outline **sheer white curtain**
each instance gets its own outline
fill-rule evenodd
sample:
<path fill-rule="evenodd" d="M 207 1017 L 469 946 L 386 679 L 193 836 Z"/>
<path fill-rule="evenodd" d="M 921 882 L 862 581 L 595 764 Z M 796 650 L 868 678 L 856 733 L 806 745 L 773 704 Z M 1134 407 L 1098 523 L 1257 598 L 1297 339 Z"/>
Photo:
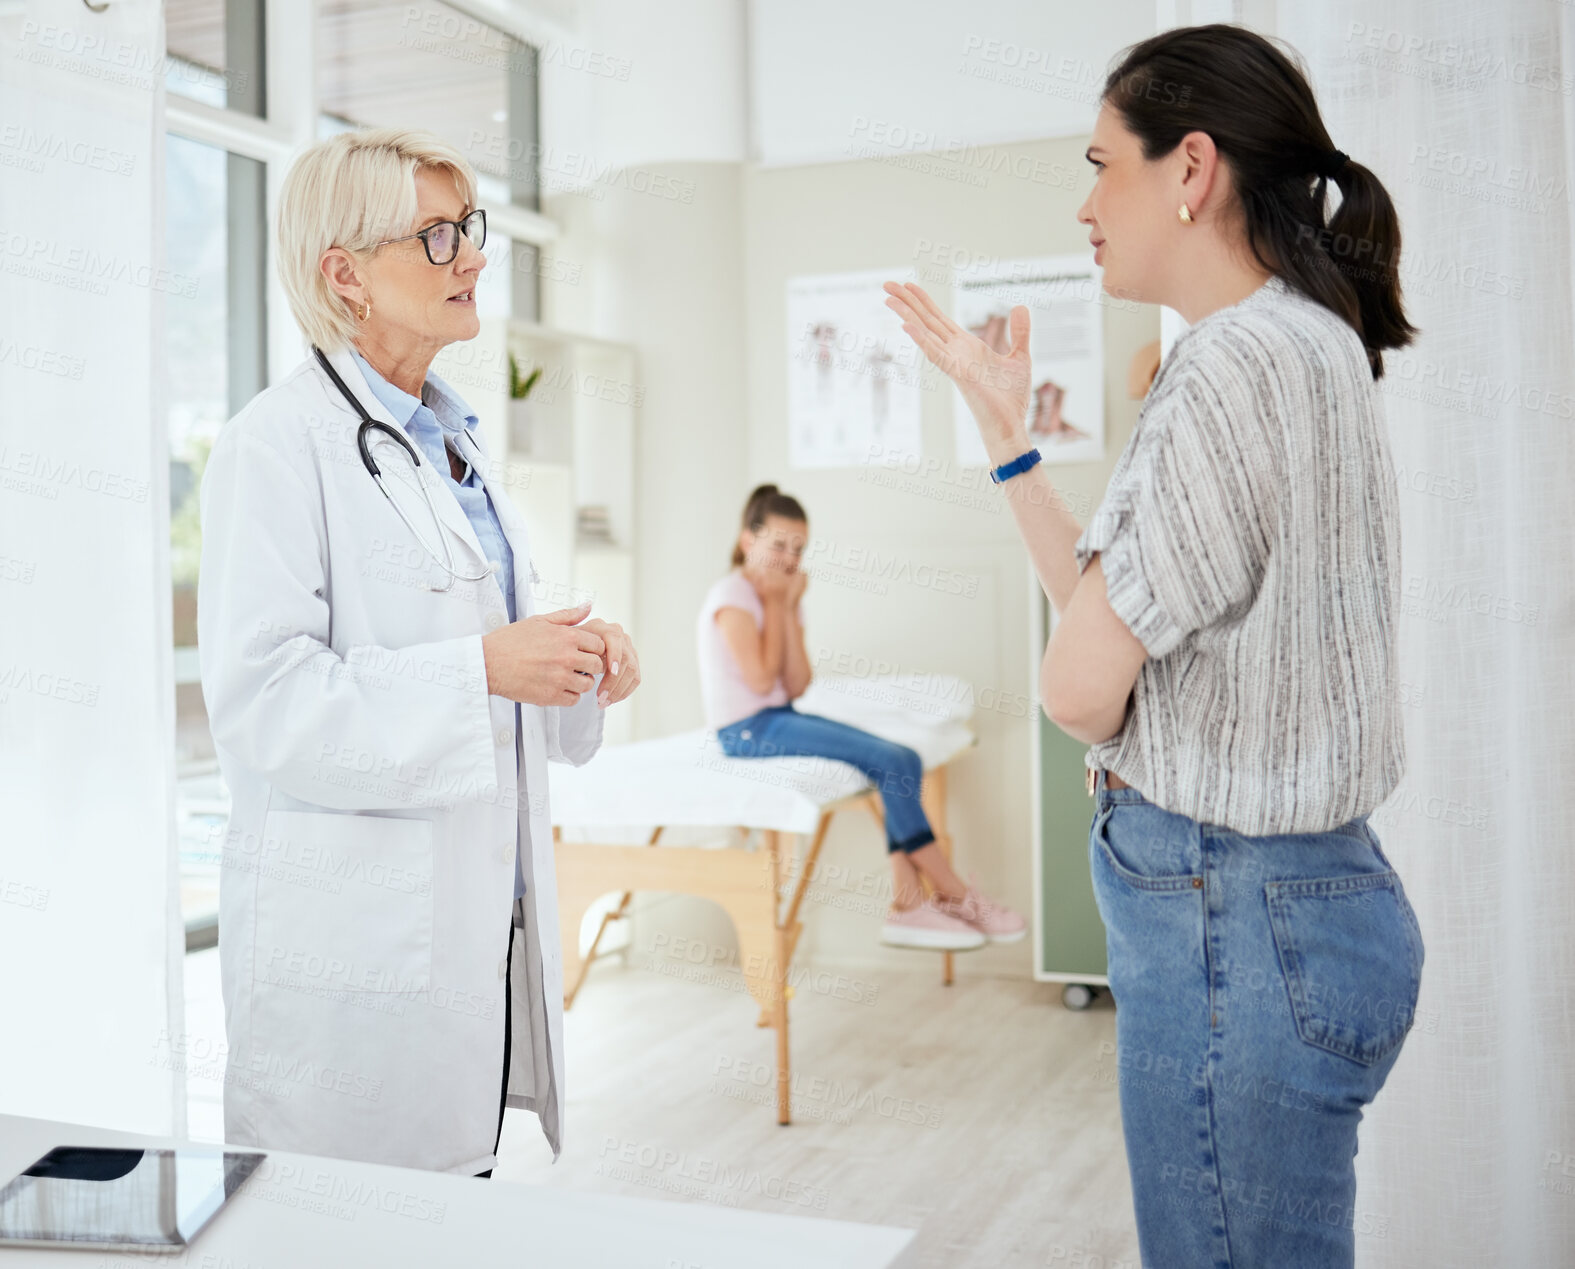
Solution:
<path fill-rule="evenodd" d="M 1382 391 L 1402 488 L 1405 613 L 1401 634 L 1409 766 L 1401 787 L 1372 820 L 1416 907 L 1428 951 L 1418 1021 L 1387 1087 L 1368 1114 L 1359 1154 L 1358 1263 L 1396 1268 L 1575 1265 L 1575 604 L 1575 488 L 1575 339 L 1572 335 L 1572 7 L 1545 0 L 1332 0 L 1279 6 L 1277 33 L 1304 54 L 1334 143 L 1380 175 L 1397 203 L 1403 227 L 1402 277 L 1418 344 L 1390 357 Z"/>
<path fill-rule="evenodd" d="M 184 1131 L 181 971 L 183 950 L 173 826 L 173 689 L 167 457 L 160 376 L 164 294 L 196 279 L 164 268 L 162 201 L 163 22 L 158 0 L 113 0 L 97 13 L 78 0 L 0 4 L 0 974 L 0 1111 L 163 1134 Z"/>

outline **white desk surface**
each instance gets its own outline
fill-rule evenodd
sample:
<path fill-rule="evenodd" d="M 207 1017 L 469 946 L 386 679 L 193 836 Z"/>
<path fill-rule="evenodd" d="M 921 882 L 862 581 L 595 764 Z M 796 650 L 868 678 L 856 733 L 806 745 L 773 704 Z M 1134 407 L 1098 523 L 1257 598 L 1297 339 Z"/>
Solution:
<path fill-rule="evenodd" d="M 307 1269 L 364 1265 L 421 1267 L 542 1266 L 552 1269 L 893 1269 L 915 1263 L 912 1230 L 695 1203 L 597 1194 L 270 1151 L 268 1160 L 183 1254 L 174 1255 L 20 1248 L 0 1249 L 0 1269 L 46 1269 L 88 1264 L 113 1269 L 167 1265 L 190 1269 Z M 56 1145 L 167 1146 L 177 1143 L 166 1139 L 0 1114 L 0 1186 Z"/>

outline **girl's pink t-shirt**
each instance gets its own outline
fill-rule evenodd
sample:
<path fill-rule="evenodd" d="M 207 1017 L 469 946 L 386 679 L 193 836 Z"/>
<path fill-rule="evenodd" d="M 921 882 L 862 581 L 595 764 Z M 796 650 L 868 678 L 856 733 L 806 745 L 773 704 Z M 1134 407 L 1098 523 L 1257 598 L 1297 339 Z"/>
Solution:
<path fill-rule="evenodd" d="M 757 631 L 764 625 L 764 606 L 754 587 L 738 568 L 711 585 L 700 611 L 697 630 L 700 678 L 707 726 L 713 729 L 724 727 L 766 708 L 787 703 L 788 695 L 779 675 L 769 693 L 756 693 L 746 681 L 716 619 L 716 612 L 723 607 L 737 607 L 753 615 Z M 801 626 L 804 620 L 803 605 L 800 599 L 798 616 Z"/>

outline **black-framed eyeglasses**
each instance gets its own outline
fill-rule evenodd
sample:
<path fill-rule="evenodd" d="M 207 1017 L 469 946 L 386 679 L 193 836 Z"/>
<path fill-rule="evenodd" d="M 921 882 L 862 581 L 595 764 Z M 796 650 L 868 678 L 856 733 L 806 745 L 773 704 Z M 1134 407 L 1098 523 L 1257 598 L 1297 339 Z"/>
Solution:
<path fill-rule="evenodd" d="M 460 233 L 471 239 L 477 250 L 483 249 L 486 238 L 486 214 L 484 209 L 477 208 L 459 221 L 441 221 L 411 235 L 383 241 L 374 245 L 379 247 L 418 238 L 422 240 L 427 257 L 433 265 L 444 265 L 453 261 L 458 254 Z"/>

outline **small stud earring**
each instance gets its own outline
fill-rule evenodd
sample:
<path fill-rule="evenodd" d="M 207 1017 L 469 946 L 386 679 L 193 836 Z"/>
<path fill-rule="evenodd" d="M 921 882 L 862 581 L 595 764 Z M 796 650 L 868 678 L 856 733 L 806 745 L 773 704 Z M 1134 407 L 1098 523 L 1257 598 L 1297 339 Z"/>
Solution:
<path fill-rule="evenodd" d="M 1180 206 L 1178 214 L 1179 218 L 1182 222 L 1191 223 L 1194 221 L 1186 202 Z"/>

